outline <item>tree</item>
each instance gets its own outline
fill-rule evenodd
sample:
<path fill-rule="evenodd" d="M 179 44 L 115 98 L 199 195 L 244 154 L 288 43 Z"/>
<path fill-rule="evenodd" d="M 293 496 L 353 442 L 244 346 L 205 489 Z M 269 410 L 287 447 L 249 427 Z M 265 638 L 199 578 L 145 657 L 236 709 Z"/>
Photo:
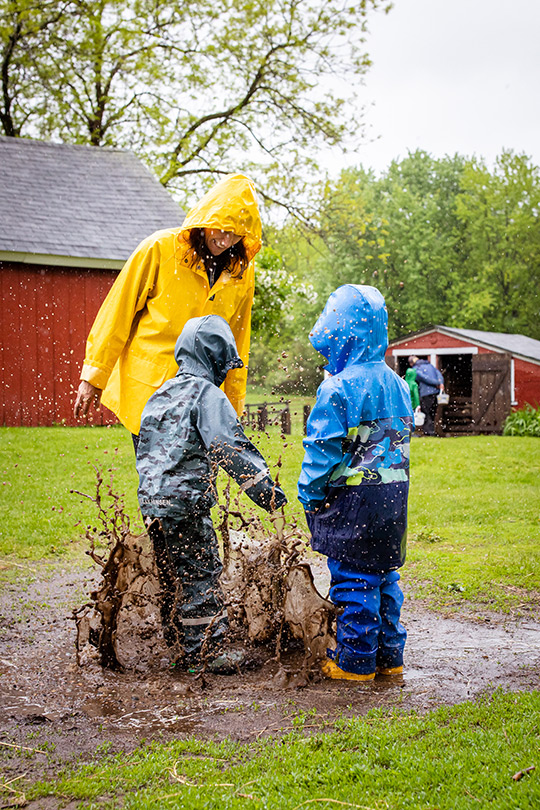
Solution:
<path fill-rule="evenodd" d="M 240 0 L 68 0 L 45 28 L 29 27 L 24 37 L 14 35 L 21 17 L 30 17 L 31 0 L 0 0 L 2 50 L 6 67 L 5 87 L 9 88 L 14 128 L 5 134 L 33 135 L 96 145 L 128 146 L 144 154 L 157 170 L 164 185 L 184 188 L 205 177 L 238 169 L 264 167 L 268 197 L 286 179 L 301 186 L 318 147 L 346 143 L 357 147 L 362 129 L 351 90 L 370 65 L 363 48 L 368 12 L 385 6 L 383 0 Z M 34 3 L 48 9 L 48 2 Z M 24 83 L 16 78 L 24 72 Z"/>
<path fill-rule="evenodd" d="M 526 156 L 504 151 L 497 160 L 493 171 L 489 171 L 482 161 L 473 161 L 467 167 L 462 178 L 462 191 L 457 200 L 457 213 L 466 230 L 468 257 L 465 273 L 459 283 L 464 289 L 459 307 L 454 312 L 456 325 L 512 333 L 523 333 L 540 340 L 540 172 Z"/>
<path fill-rule="evenodd" d="M 297 334 L 300 315 L 314 306 L 319 297 L 311 284 L 300 281 L 297 276 L 285 269 L 282 258 L 276 250 L 266 247 L 261 250 L 256 259 L 255 294 L 252 316 L 253 339 L 250 355 L 250 378 L 253 383 L 274 388 L 282 392 L 313 390 L 316 384 L 318 356 L 307 342 L 307 333 Z"/>
<path fill-rule="evenodd" d="M 464 160 L 458 157 L 436 160 L 419 149 L 400 162 L 393 162 L 385 174 L 379 178 L 361 169 L 353 169 L 343 172 L 337 182 L 327 185 L 321 207 L 320 232 L 329 252 L 320 265 L 319 276 L 327 294 L 338 285 L 349 282 L 377 286 L 384 295 L 388 306 L 390 336 L 418 329 L 430 322 L 444 323 L 448 318 L 454 296 L 453 285 L 460 252 L 462 226 L 454 212 Z"/>
<path fill-rule="evenodd" d="M 2 94 L 0 110 L 0 124 L 4 134 L 10 137 L 20 137 L 32 120 L 43 114 L 43 105 L 36 66 L 40 59 L 41 50 L 49 47 L 51 32 L 62 20 L 68 3 L 55 0 L 5 0 L 0 6 L 1 11 L 0 18 L 1 74 Z"/>

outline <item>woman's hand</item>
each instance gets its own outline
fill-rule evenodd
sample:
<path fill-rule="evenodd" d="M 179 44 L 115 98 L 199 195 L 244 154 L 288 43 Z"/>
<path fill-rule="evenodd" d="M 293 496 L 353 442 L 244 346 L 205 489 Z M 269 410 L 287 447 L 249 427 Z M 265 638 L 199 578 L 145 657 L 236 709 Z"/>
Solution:
<path fill-rule="evenodd" d="M 92 403 L 93 401 L 95 410 L 99 410 L 101 400 L 102 390 L 85 381 L 81 381 L 77 393 L 76 399 L 74 405 L 74 414 L 75 418 L 87 416 Z"/>

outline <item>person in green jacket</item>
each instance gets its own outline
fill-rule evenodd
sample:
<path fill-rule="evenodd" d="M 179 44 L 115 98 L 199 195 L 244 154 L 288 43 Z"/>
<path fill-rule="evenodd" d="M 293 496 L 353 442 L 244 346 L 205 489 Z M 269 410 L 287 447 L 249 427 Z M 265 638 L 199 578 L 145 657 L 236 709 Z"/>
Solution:
<path fill-rule="evenodd" d="M 418 383 L 416 381 L 416 372 L 414 368 L 408 368 L 404 376 L 404 378 L 409 387 L 411 398 L 412 407 L 414 412 L 420 405 L 420 400 Z"/>

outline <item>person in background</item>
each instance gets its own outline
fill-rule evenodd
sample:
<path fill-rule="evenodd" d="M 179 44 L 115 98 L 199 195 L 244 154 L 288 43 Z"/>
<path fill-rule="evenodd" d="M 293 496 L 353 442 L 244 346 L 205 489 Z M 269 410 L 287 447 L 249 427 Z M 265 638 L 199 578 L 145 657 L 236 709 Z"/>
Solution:
<path fill-rule="evenodd" d="M 178 370 L 176 376 L 162 385 L 150 398 L 143 411 L 137 451 L 138 491 L 139 504 L 154 548 L 162 593 L 162 621 L 165 637 L 175 663 L 187 669 L 200 667 L 203 642 L 207 641 L 208 652 L 207 667 L 211 672 L 228 674 L 249 661 L 249 651 L 243 646 L 222 646 L 228 625 L 218 581 L 222 567 L 209 509 L 216 503 L 215 478 L 218 465 L 237 481 L 243 491 L 258 505 L 269 512 L 286 504 L 285 494 L 272 480 L 265 460 L 245 435 L 233 407 L 219 387 L 230 372 L 243 366 L 231 329 L 221 316 L 209 315 L 188 320 L 176 344 L 175 354 Z"/>
<path fill-rule="evenodd" d="M 347 284 L 337 289 L 330 297 L 310 336 L 311 345 L 327 358 L 329 375 L 318 388 L 316 402 L 309 418 L 304 443 L 305 453 L 298 485 L 298 497 L 305 510 L 313 549 L 327 556 L 331 577 L 330 598 L 337 607 L 337 645 L 322 665 L 323 674 L 330 678 L 369 681 L 377 674 L 392 675 L 402 673 L 406 631 L 399 619 L 403 597 L 399 584 L 399 569 L 405 562 L 408 491 L 409 452 L 413 418 L 410 395 L 407 385 L 385 362 L 388 316 L 383 296 L 375 287 Z"/>
<path fill-rule="evenodd" d="M 420 407 L 420 403 L 419 388 L 418 384 L 416 380 L 416 371 L 412 368 L 408 367 L 404 376 L 405 381 L 409 387 L 413 411 Z"/>
<path fill-rule="evenodd" d="M 411 355 L 408 359 L 409 366 L 416 372 L 416 380 L 418 384 L 421 410 L 425 415 L 425 421 L 423 427 L 423 433 L 427 436 L 435 436 L 435 417 L 437 406 L 437 396 L 444 391 L 444 378 L 440 371 L 426 359 Z"/>
<path fill-rule="evenodd" d="M 261 224 L 254 185 L 250 179 L 240 173 L 223 177 L 188 213 L 181 227 L 158 231 L 143 241 L 131 256 L 115 281 L 100 309 L 88 337 L 80 384 L 74 406 L 74 416 L 86 416 L 92 403 L 97 409 L 101 402 L 112 411 L 135 437 L 139 432 L 141 413 L 150 396 L 167 380 L 175 376 L 177 366 L 173 356 L 176 340 L 188 318 L 214 313 L 222 316 L 230 325 L 243 366 L 227 376 L 225 391 L 237 414 L 242 413 L 245 396 L 250 338 L 251 310 L 254 292 L 254 257 L 261 247 Z"/>

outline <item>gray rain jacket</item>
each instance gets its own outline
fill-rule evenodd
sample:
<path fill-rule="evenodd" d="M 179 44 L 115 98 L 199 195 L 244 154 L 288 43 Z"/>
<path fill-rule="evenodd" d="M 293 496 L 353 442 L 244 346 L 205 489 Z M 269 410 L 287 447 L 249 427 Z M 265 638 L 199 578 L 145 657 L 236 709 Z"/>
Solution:
<path fill-rule="evenodd" d="M 243 366 L 230 327 L 222 316 L 209 315 L 188 320 L 176 344 L 175 358 L 179 366 L 176 376 L 162 385 L 150 398 L 143 411 L 137 451 L 137 470 L 139 474 L 138 498 L 144 517 L 180 519 L 207 511 L 216 503 L 215 478 L 218 464 L 230 475 L 256 504 L 269 511 L 286 503 L 285 493 L 273 482 L 264 458 L 246 436 L 232 406 L 220 388 L 229 370 Z"/>

